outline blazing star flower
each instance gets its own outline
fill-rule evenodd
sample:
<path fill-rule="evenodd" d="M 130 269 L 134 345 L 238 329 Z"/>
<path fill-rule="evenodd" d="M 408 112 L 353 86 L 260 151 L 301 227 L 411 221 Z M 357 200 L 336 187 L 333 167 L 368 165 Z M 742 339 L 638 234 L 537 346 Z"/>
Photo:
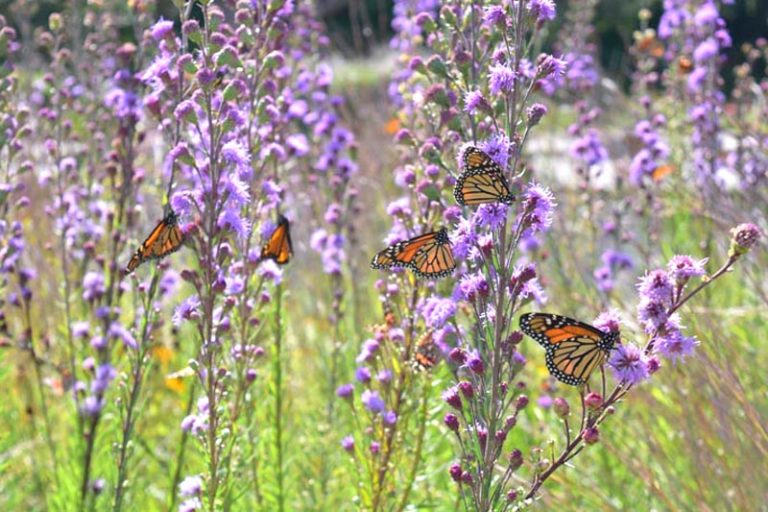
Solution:
<path fill-rule="evenodd" d="M 534 182 L 531 182 L 526 189 L 523 198 L 524 208 L 526 212 L 530 223 L 529 228 L 532 232 L 546 231 L 551 226 L 553 217 L 553 212 L 556 205 L 554 197 L 549 189 Z"/>
<path fill-rule="evenodd" d="M 621 321 L 621 315 L 619 311 L 615 309 L 613 309 L 602 312 L 593 322 L 593 326 L 605 332 L 619 332 Z"/>
<path fill-rule="evenodd" d="M 362 366 L 357 368 L 355 372 L 355 377 L 357 381 L 362 383 L 366 383 L 370 382 L 371 378 L 371 374 L 370 370 L 366 367 Z"/>
<path fill-rule="evenodd" d="M 153 39 L 158 42 L 160 41 L 170 34 L 173 30 L 173 21 L 165 20 L 161 17 L 150 29 L 150 32 Z"/>
<path fill-rule="evenodd" d="M 186 498 L 201 495 L 203 483 L 201 477 L 196 475 L 186 477 L 183 481 L 179 483 L 179 492 L 180 496 Z"/>
<path fill-rule="evenodd" d="M 87 272 L 83 279 L 83 299 L 90 302 L 97 300 L 102 297 L 106 290 L 104 278 L 103 274 L 96 272 Z"/>
<path fill-rule="evenodd" d="M 640 295 L 649 299 L 657 301 L 666 301 L 671 300 L 674 289 L 674 287 L 669 275 L 664 271 L 659 269 L 647 273 L 640 280 L 637 286 Z"/>
<path fill-rule="evenodd" d="M 669 262 L 667 268 L 670 275 L 676 282 L 684 282 L 693 277 L 703 276 L 706 273 L 704 267 L 708 260 L 707 257 L 698 261 L 687 255 L 675 255 Z"/>
<path fill-rule="evenodd" d="M 478 207 L 473 216 L 473 222 L 480 227 L 488 227 L 493 230 L 499 229 L 507 217 L 508 208 L 506 204 L 496 203 L 491 203 L 489 204 L 483 204 Z"/>
<path fill-rule="evenodd" d="M 480 90 L 476 90 L 465 92 L 464 101 L 464 111 L 471 114 L 475 113 L 479 110 L 486 110 L 490 108 L 490 106 Z"/>
<path fill-rule="evenodd" d="M 490 72 L 489 85 L 491 93 L 496 96 L 509 94 L 514 90 L 516 82 L 516 75 L 514 71 L 506 65 L 501 64 L 491 65 Z"/>
<path fill-rule="evenodd" d="M 664 325 L 669 318 L 666 305 L 660 301 L 653 300 L 649 298 L 643 298 L 639 306 L 638 317 L 645 326 L 645 331 L 650 333 Z"/>
<path fill-rule="evenodd" d="M 546 21 L 554 20 L 556 13 L 556 8 L 555 3 L 551 0 L 529 0 L 526 5 L 527 10 L 537 19 L 537 21 L 542 23 Z"/>
<path fill-rule="evenodd" d="M 197 295 L 191 295 L 182 301 L 177 307 L 172 317 L 173 324 L 178 327 L 182 323 L 187 320 L 189 320 L 198 316 L 201 305 L 200 301 Z"/>
<path fill-rule="evenodd" d="M 385 407 L 385 402 L 380 396 L 377 391 L 365 390 L 361 396 L 361 401 L 368 410 L 373 413 L 380 413 L 384 411 Z"/>
<path fill-rule="evenodd" d="M 693 337 L 684 336 L 680 331 L 675 329 L 657 338 L 654 346 L 656 351 L 674 363 L 681 361 L 690 354 L 692 354 L 695 347 L 699 342 Z"/>
<path fill-rule="evenodd" d="M 634 385 L 639 383 L 648 378 L 649 374 L 647 361 L 643 353 L 638 347 L 633 344 L 619 344 L 611 353 L 608 363 L 608 365 L 613 371 L 615 377 L 618 381 Z"/>
<path fill-rule="evenodd" d="M 426 323 L 430 328 L 437 329 L 441 328 L 456 314 L 457 308 L 456 302 L 450 299 L 433 296 L 426 299 L 422 309 L 422 314 Z"/>
<path fill-rule="evenodd" d="M 117 375 L 117 371 L 110 364 L 106 363 L 96 368 L 95 376 L 91 384 L 91 392 L 97 395 L 102 395 L 110 383 Z"/>

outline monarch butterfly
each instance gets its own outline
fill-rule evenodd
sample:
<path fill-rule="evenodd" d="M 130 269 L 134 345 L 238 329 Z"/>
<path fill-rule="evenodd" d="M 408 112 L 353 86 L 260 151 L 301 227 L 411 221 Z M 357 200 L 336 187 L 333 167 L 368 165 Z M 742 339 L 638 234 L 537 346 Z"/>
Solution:
<path fill-rule="evenodd" d="M 604 332 L 592 326 L 564 316 L 544 313 L 531 313 L 520 316 L 520 327 L 523 332 L 535 340 L 546 349 L 546 364 L 549 371 L 555 378 L 569 385 L 577 386 L 585 383 L 594 369 L 602 365 L 619 337 L 619 332 Z"/>
<path fill-rule="evenodd" d="M 461 206 L 499 202 L 510 205 L 514 199 L 514 195 L 510 191 L 509 185 L 500 166 L 491 159 L 489 155 L 474 146 L 467 146 L 462 153 L 462 173 L 456 183 L 454 190 L 454 197 Z"/>
<path fill-rule="evenodd" d="M 158 223 L 151 233 L 139 247 L 130 260 L 125 270 L 126 275 L 132 273 L 136 268 L 147 260 L 156 259 L 160 259 L 178 250 L 184 242 L 184 235 L 178 225 L 178 216 L 173 210 L 169 210 L 168 214 Z"/>
<path fill-rule="evenodd" d="M 450 246 L 450 241 L 446 229 L 442 228 L 438 231 L 421 235 L 406 241 L 396 243 L 379 252 L 374 257 L 370 266 L 375 269 L 409 268 L 419 277 L 430 279 L 441 278 L 451 274 L 456 266 Z"/>
<path fill-rule="evenodd" d="M 274 260 L 278 264 L 283 265 L 289 262 L 293 252 L 292 243 L 290 235 L 290 222 L 282 215 L 278 215 L 278 221 L 277 226 L 271 235 L 269 239 L 262 249 L 260 258 L 261 260 L 270 259 Z"/>
<path fill-rule="evenodd" d="M 432 337 L 433 333 L 432 330 L 428 330 L 417 342 L 414 358 L 415 365 L 419 368 L 428 370 L 432 368 L 439 362 L 440 356 L 439 350 Z"/>

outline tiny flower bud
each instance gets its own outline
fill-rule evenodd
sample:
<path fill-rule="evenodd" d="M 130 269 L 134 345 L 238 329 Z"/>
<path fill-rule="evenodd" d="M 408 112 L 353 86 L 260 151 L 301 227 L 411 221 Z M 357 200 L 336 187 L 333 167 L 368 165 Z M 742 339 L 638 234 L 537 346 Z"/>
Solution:
<path fill-rule="evenodd" d="M 729 253 L 729 257 L 738 257 L 748 252 L 759 240 L 761 236 L 760 230 L 756 225 L 749 223 L 745 223 L 735 227 L 731 231 L 731 245 Z"/>
<path fill-rule="evenodd" d="M 553 409 L 556 415 L 561 418 L 566 418 L 570 412 L 570 408 L 568 403 L 563 397 L 558 397 L 554 399 L 553 405 Z"/>
<path fill-rule="evenodd" d="M 455 463 L 451 465 L 449 469 L 449 473 L 452 479 L 457 483 L 461 481 L 462 471 L 461 466 Z"/>
<path fill-rule="evenodd" d="M 444 418 L 444 423 L 448 428 L 457 433 L 459 428 L 459 422 L 457 416 L 451 413 L 447 413 Z"/>
<path fill-rule="evenodd" d="M 591 445 L 597 443 L 599 440 L 599 431 L 597 427 L 588 427 L 582 434 L 582 438 L 586 443 Z"/>
<path fill-rule="evenodd" d="M 472 398 L 474 394 L 474 389 L 472 383 L 467 381 L 463 381 L 458 384 L 458 386 L 462 393 L 466 398 Z"/>
<path fill-rule="evenodd" d="M 598 410 L 603 404 L 603 399 L 601 395 L 595 392 L 590 392 L 585 398 L 585 404 L 587 408 L 592 411 Z"/>
<path fill-rule="evenodd" d="M 528 405 L 529 401 L 528 397 L 525 395 L 520 395 L 516 400 L 515 406 L 517 410 L 521 410 L 523 409 Z"/>

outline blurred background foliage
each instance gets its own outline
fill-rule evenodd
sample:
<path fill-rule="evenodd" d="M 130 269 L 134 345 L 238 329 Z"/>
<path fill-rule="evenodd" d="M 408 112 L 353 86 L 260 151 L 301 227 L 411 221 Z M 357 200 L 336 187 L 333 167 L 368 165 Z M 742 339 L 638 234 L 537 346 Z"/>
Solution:
<path fill-rule="evenodd" d="M 346 58 L 357 58 L 369 56 L 388 43 L 393 34 L 391 23 L 393 0 L 315 0 L 316 9 L 320 17 L 325 23 L 335 51 Z M 650 26 L 656 26 L 663 9 L 663 0 L 601 0 L 597 5 L 594 21 L 596 42 L 601 65 L 606 76 L 613 78 L 626 90 L 629 86 L 629 74 L 631 62 L 628 56 L 628 50 L 632 44 L 633 33 L 638 27 L 638 11 L 645 8 L 652 12 Z M 768 2 L 764 0 L 737 0 L 731 5 L 722 5 L 721 14 L 730 26 L 738 26 L 740 30 L 732 32 L 733 44 L 728 53 L 729 63 L 734 64 L 739 60 L 742 44 L 754 42 L 757 38 L 766 36 L 765 28 L 768 17 Z M 27 39 L 40 27 L 46 26 L 49 14 L 60 11 L 66 2 L 62 0 L 25 0 L 21 1 L 1 0 L 0 11 L 20 32 L 23 39 Z M 569 0 L 557 0 L 558 18 L 548 28 L 551 42 L 555 34 L 561 30 L 564 22 L 563 15 L 568 9 Z M 157 0 L 155 8 L 158 17 L 169 19 L 177 18 L 177 12 L 171 0 Z M 727 91 L 733 82 L 732 74 L 726 64 L 723 72 Z M 124 34 L 126 40 L 134 39 L 132 31 L 126 27 Z M 24 11 L 23 18 L 14 14 L 20 10 Z M 765 73 L 767 63 L 763 62 L 761 72 Z M 72 0 L 75 4 L 84 0 Z"/>

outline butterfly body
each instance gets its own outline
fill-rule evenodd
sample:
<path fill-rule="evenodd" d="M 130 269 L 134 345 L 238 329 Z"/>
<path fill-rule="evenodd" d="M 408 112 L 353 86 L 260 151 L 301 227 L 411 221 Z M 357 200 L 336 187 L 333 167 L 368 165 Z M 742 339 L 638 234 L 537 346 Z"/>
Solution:
<path fill-rule="evenodd" d="M 290 233 L 290 223 L 284 215 L 279 215 L 277 226 L 266 243 L 262 248 L 260 260 L 270 259 L 274 260 L 277 264 L 282 265 L 287 264 L 293 254 L 292 243 Z"/>
<path fill-rule="evenodd" d="M 621 335 L 617 332 L 604 332 L 588 324 L 563 316 L 544 313 L 531 313 L 520 316 L 520 329 L 546 349 L 545 357 L 547 368 L 554 377 L 567 384 L 576 386 L 586 383 L 591 373 L 603 364 Z"/>
<path fill-rule="evenodd" d="M 467 146 L 462 153 L 462 173 L 457 180 L 454 190 L 454 197 L 461 206 L 494 203 L 510 204 L 516 199 L 510 191 L 509 184 L 500 166 L 487 154 L 474 146 Z"/>
<path fill-rule="evenodd" d="M 125 270 L 125 274 L 130 274 L 140 265 L 148 260 L 159 259 L 163 258 L 176 251 L 181 247 L 184 241 L 184 235 L 178 224 L 178 215 L 171 209 L 166 216 L 159 222 L 150 234 L 139 247 L 130 260 Z"/>
<path fill-rule="evenodd" d="M 456 266 L 450 246 L 450 240 L 446 229 L 442 227 L 439 231 L 424 234 L 406 241 L 395 243 L 375 255 L 370 266 L 375 269 L 409 268 L 419 277 L 430 279 L 437 279 L 451 274 Z"/>

